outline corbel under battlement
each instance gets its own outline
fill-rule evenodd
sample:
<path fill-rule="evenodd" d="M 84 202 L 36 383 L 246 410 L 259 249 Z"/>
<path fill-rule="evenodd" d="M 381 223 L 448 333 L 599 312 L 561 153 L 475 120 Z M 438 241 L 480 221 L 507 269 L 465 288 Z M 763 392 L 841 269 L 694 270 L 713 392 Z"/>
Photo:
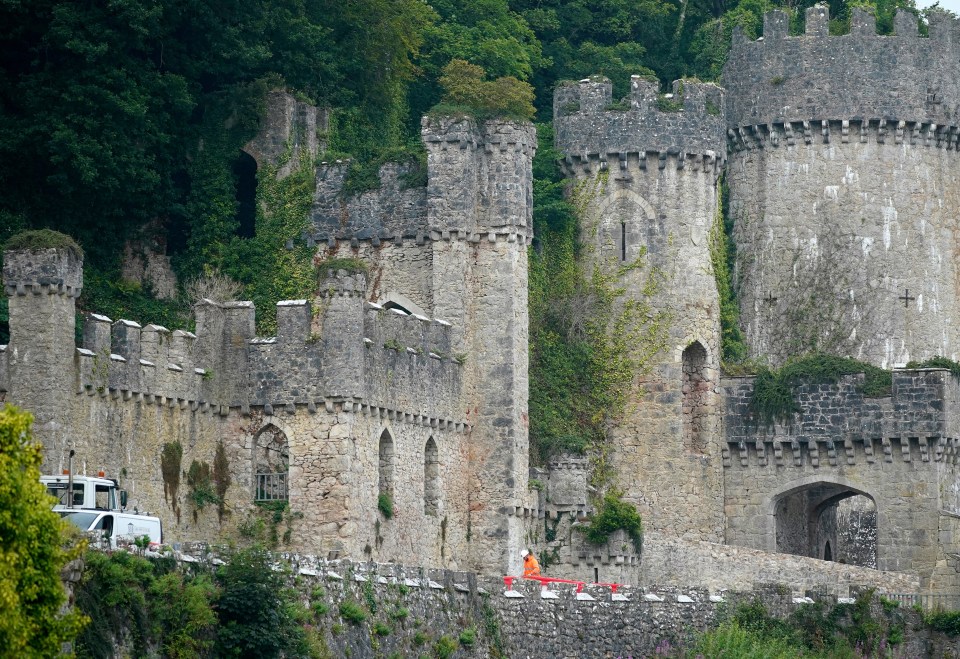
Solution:
<path fill-rule="evenodd" d="M 800 144 L 865 143 L 920 146 L 939 148 L 950 151 L 960 150 L 960 127 L 953 125 L 939 125 L 935 123 L 873 118 L 857 119 L 815 119 L 807 121 L 786 121 L 744 126 L 728 129 L 727 133 L 729 150 L 733 152 L 758 149 L 795 146 Z"/>

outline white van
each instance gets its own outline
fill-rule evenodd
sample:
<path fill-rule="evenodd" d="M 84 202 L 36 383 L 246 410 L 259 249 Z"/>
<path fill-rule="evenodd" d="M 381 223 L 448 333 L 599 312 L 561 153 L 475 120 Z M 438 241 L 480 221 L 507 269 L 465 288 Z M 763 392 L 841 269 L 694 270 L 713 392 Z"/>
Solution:
<path fill-rule="evenodd" d="M 85 532 L 96 532 L 102 534 L 104 538 L 109 538 L 111 549 L 116 549 L 118 538 L 124 538 L 132 541 L 143 536 L 149 536 L 151 544 L 162 544 L 162 528 L 160 518 L 152 516 L 109 511 L 99 511 L 79 510 L 77 511 L 59 511 L 61 515 Z"/>

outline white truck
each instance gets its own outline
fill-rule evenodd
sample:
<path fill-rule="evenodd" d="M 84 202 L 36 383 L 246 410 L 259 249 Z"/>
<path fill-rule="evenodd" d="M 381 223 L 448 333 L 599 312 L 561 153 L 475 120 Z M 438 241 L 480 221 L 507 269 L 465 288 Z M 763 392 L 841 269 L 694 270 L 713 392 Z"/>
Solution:
<path fill-rule="evenodd" d="M 148 535 L 151 544 L 160 544 L 162 540 L 162 526 L 158 517 L 124 512 L 127 502 L 127 492 L 119 488 L 118 480 L 106 478 L 102 471 L 96 476 L 72 475 L 73 450 L 70 455 L 70 468 L 61 476 L 41 476 L 41 482 L 56 500 L 53 510 L 86 532 L 97 532 L 109 540 L 111 548 L 116 548 L 118 539 L 126 537 L 132 540 Z"/>
<path fill-rule="evenodd" d="M 125 539 L 130 542 L 147 535 L 150 541 L 150 545 L 158 545 L 162 543 L 162 527 L 160 519 L 154 516 L 126 513 L 115 511 L 104 511 L 75 509 L 71 511 L 60 511 L 63 517 L 74 524 L 83 531 L 101 534 L 103 538 L 109 540 L 110 548 L 117 549 L 119 539 Z"/>

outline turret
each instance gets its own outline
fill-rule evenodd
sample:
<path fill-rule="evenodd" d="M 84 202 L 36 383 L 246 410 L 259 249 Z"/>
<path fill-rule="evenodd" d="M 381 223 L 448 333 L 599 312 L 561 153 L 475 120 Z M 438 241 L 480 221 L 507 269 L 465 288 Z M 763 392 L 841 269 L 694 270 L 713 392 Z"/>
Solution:
<path fill-rule="evenodd" d="M 752 354 L 776 363 L 812 349 L 852 357 L 888 367 L 938 355 L 960 357 L 960 335 L 953 320 L 960 311 L 960 271 L 952 259 L 942 258 L 954 248 L 946 239 L 960 211 L 956 194 L 960 128 L 959 21 L 937 11 L 930 16 L 930 38 L 919 37 L 916 15 L 898 10 L 892 36 L 878 36 L 874 16 L 862 8 L 852 9 L 850 34 L 828 35 L 829 10 L 819 4 L 807 10 L 805 35 L 789 37 L 786 14 L 775 10 L 764 17 L 764 39 L 752 42 L 736 37 L 723 75 L 730 156 L 728 179 L 738 257 L 737 278 L 742 320 Z"/>
<path fill-rule="evenodd" d="M 34 434 L 47 448 L 47 456 L 65 452 L 70 438 L 67 433 L 70 403 L 76 384 L 75 301 L 82 291 L 82 253 L 75 246 L 28 248 L 4 252 L 3 279 L 9 302 L 10 342 L 6 349 L 9 377 L 9 402 L 27 408 L 35 417 Z"/>
<path fill-rule="evenodd" d="M 723 90 L 713 84 L 687 80 L 675 81 L 670 94 L 660 93 L 658 81 L 633 75 L 628 98 L 614 104 L 609 80 L 594 77 L 557 88 L 554 100 L 556 143 L 563 153 L 565 170 L 577 181 L 569 189 L 579 197 L 581 238 L 591 248 L 584 250 L 586 266 L 617 274 L 625 292 L 622 301 L 651 307 L 651 327 L 657 328 L 636 351 L 650 361 L 650 373 L 638 374 L 637 398 L 611 431 L 612 464 L 627 498 L 638 505 L 648 528 L 662 529 L 710 540 L 722 540 L 723 528 L 721 460 L 719 454 L 719 410 L 715 393 L 719 364 L 719 305 L 709 247 L 709 235 L 717 216 L 717 183 L 725 152 Z M 668 478 L 661 470 L 665 463 L 675 465 Z"/>

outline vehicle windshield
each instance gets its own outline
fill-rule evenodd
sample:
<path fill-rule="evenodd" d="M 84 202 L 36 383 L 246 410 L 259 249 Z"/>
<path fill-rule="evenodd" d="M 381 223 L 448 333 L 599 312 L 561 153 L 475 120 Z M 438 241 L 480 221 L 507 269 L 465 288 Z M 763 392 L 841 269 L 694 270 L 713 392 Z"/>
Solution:
<path fill-rule="evenodd" d="M 74 524 L 82 530 L 88 530 L 93 522 L 99 515 L 99 513 L 85 512 L 62 512 L 62 516 Z"/>

